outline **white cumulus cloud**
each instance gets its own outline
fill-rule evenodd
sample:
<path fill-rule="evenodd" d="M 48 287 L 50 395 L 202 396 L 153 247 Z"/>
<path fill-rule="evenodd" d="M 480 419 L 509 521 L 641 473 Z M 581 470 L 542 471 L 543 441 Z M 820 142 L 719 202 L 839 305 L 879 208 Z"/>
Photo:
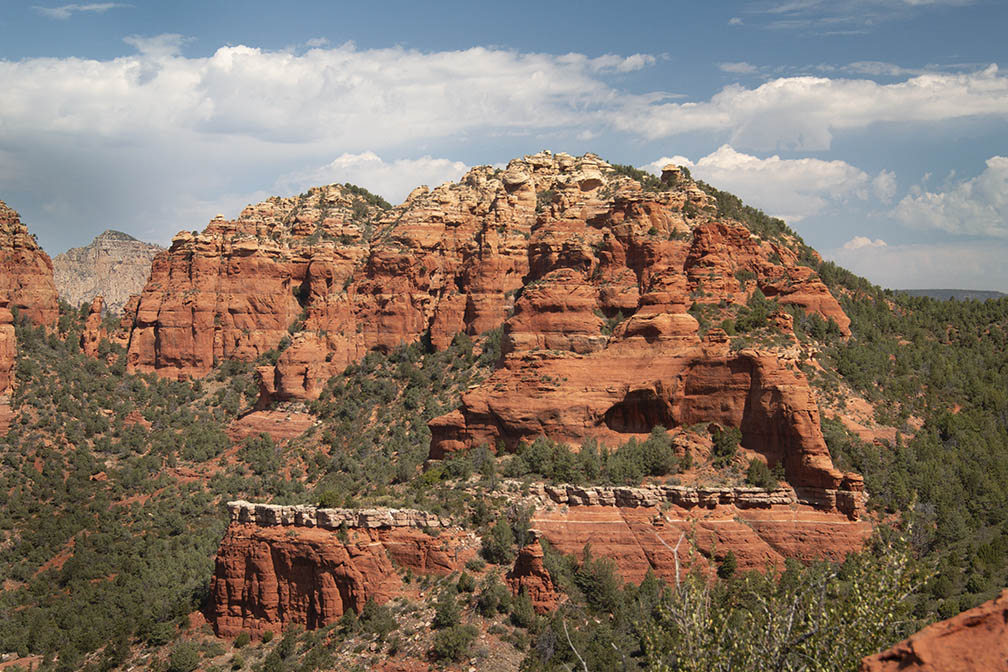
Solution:
<path fill-rule="evenodd" d="M 878 122 L 933 122 L 980 116 L 1008 117 L 1008 77 L 1003 76 L 994 64 L 983 70 L 969 73 L 927 73 L 889 84 L 880 84 L 868 79 L 846 79 L 804 76 L 773 79 L 753 89 L 736 84 L 726 87 L 707 101 L 679 103 L 637 99 L 627 100 L 624 108 L 613 112 L 614 123 L 621 129 L 656 138 L 703 130 L 729 132 L 732 146 L 763 150 L 787 149 L 802 150 L 821 150 L 830 148 L 834 132 L 862 128 Z"/>
<path fill-rule="evenodd" d="M 787 221 L 794 222 L 819 212 L 832 201 L 839 202 L 852 198 L 866 199 L 870 179 L 867 173 L 843 161 L 827 161 L 813 158 L 783 159 L 776 155 L 763 158 L 739 152 L 727 144 L 694 162 L 683 156 L 665 157 L 644 167 L 658 174 L 666 163 L 687 166 L 694 176 L 737 195 L 745 201 Z"/>
<path fill-rule="evenodd" d="M 844 250 L 851 251 L 867 248 L 878 248 L 887 247 L 887 243 L 881 239 L 875 239 L 873 240 L 864 236 L 856 236 L 842 245 Z"/>
<path fill-rule="evenodd" d="M 894 171 L 882 170 L 872 181 L 872 188 L 874 193 L 878 199 L 886 203 L 891 202 L 895 196 L 898 189 Z"/>
<path fill-rule="evenodd" d="M 1008 237 L 1008 157 L 994 156 L 986 160 L 986 169 L 976 177 L 947 184 L 942 191 L 929 191 L 917 185 L 894 208 L 893 215 L 905 224 L 912 227 L 941 230 L 949 233 L 998 237 Z"/>
<path fill-rule="evenodd" d="M 1008 264 L 1003 263 L 1008 256 L 1008 247 L 1003 240 L 991 243 L 941 243 L 886 245 L 879 246 L 871 244 L 848 248 L 846 244 L 838 249 L 826 251 L 824 256 L 884 287 L 896 289 L 923 289 L 946 288 L 1008 291 Z"/>
<path fill-rule="evenodd" d="M 375 153 L 369 151 L 357 154 L 343 154 L 329 163 L 319 167 L 286 175 L 278 180 L 277 187 L 285 192 L 294 193 L 303 191 L 310 187 L 324 184 L 349 182 L 363 187 L 384 197 L 394 204 L 402 202 L 412 189 L 424 183 L 432 187 L 460 178 L 469 168 L 465 163 L 427 156 L 416 159 L 401 159 L 386 161 Z"/>

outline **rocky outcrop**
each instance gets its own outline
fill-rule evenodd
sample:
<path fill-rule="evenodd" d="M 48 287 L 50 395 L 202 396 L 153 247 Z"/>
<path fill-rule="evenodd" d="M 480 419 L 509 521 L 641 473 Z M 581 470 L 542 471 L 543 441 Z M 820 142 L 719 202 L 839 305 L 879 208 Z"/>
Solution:
<path fill-rule="evenodd" d="M 514 595 L 524 593 L 528 595 L 535 611 L 541 614 L 551 611 L 557 607 L 560 596 L 549 573 L 543 563 L 543 550 L 538 540 L 533 542 L 520 549 L 513 567 L 506 576 L 506 583 Z"/>
<path fill-rule="evenodd" d="M 678 552 L 681 569 L 695 565 L 698 570 L 711 574 L 730 552 L 734 554 L 740 571 L 782 569 L 787 558 L 808 562 L 821 559 L 840 561 L 849 553 L 860 550 L 873 531 L 870 523 L 860 519 L 864 503 L 859 496 L 854 510 L 845 514 L 833 506 L 788 487 L 769 490 L 747 486 L 700 487 L 660 484 L 639 487 L 526 484 L 515 481 L 503 481 L 500 492 L 503 496 L 520 497 L 522 504 L 532 508 L 531 533 L 561 553 L 580 557 L 587 544 L 593 556 L 612 559 L 624 581 L 640 582 L 650 570 L 669 583 L 675 580 L 675 554 L 673 550 L 682 538 Z M 531 596 L 533 587 L 548 595 L 547 585 L 539 586 L 539 578 L 520 579 L 540 575 L 526 565 L 538 566 L 531 555 L 518 563 L 510 576 L 513 591 L 528 583 Z"/>
<path fill-rule="evenodd" d="M 716 333 L 701 342 L 696 335 L 696 324 L 687 313 L 647 313 L 633 316 L 620 325 L 606 349 L 588 354 L 550 350 L 532 350 L 508 355 L 504 365 L 481 386 L 463 396 L 461 409 L 431 421 L 431 457 L 437 459 L 449 452 L 481 444 L 510 446 L 543 435 L 578 446 L 588 436 L 614 446 L 624 443 L 630 436 L 642 436 L 656 426 L 675 427 L 711 422 L 742 429 L 742 446 L 765 456 L 770 464 L 784 464 L 788 481 L 797 487 L 853 491 L 863 490 L 861 477 L 834 469 L 820 426 L 818 406 L 803 374 L 781 364 L 774 356 L 747 349 L 732 353 Z M 666 343 L 653 348 L 648 341 Z"/>
<path fill-rule="evenodd" d="M 102 296 L 96 296 L 91 302 L 80 339 L 80 344 L 83 352 L 90 357 L 96 357 L 98 353 L 98 348 L 99 344 L 103 338 L 107 338 L 107 334 L 102 327 L 102 315 L 104 307 L 104 301 Z"/>
<path fill-rule="evenodd" d="M 58 316 L 57 292 L 53 280 L 53 267 L 49 257 L 38 245 L 34 237 L 20 219 L 19 214 L 0 200 L 0 296 L 8 300 L 8 309 L 14 310 L 39 326 L 54 326 Z"/>
<path fill-rule="evenodd" d="M 678 553 L 681 567 L 697 566 L 701 571 L 712 572 L 730 552 L 734 553 L 739 571 L 783 569 L 787 557 L 807 562 L 820 559 L 840 561 L 849 553 L 860 550 L 872 531 L 871 524 L 802 505 L 774 505 L 764 508 L 739 508 L 733 504 L 708 504 L 704 506 L 649 505 L 632 507 L 596 505 L 540 508 L 532 517 L 531 527 L 558 552 L 580 556 L 587 544 L 593 556 L 611 558 L 623 580 L 639 583 L 650 570 L 667 582 L 674 583 L 676 562 L 675 547 L 682 540 Z"/>
<path fill-rule="evenodd" d="M 228 503 L 232 520 L 217 555 L 207 616 L 219 636 L 233 636 L 244 630 L 256 636 L 267 630 L 278 631 L 294 623 L 313 629 L 333 623 L 348 610 L 360 611 L 370 598 L 382 604 L 400 591 L 399 567 L 418 573 L 448 574 L 461 568 L 466 560 L 473 557 L 477 545 L 471 535 L 444 527 L 439 517 L 421 511 L 388 509 L 330 509 L 302 506 L 283 506 L 252 504 L 241 501 Z M 436 537 L 426 532 L 430 528 L 440 529 Z"/>
<path fill-rule="evenodd" d="M 942 672 L 954 670 L 958 672 L 1008 672 L 1008 590 L 1004 590 L 997 598 L 944 621 L 932 625 L 885 651 L 865 658 L 860 667 L 862 672 Z"/>
<path fill-rule="evenodd" d="M 289 535 L 282 529 L 242 525 L 229 527 L 217 556 L 211 586 L 211 604 L 207 616 L 219 636 L 234 636 L 243 631 L 256 635 L 268 630 L 279 631 L 286 625 L 297 623 L 309 628 L 317 628 L 336 621 L 347 610 L 359 611 L 368 599 L 383 603 L 394 595 L 400 584 L 399 576 L 381 546 L 371 544 L 371 538 L 364 536 L 341 542 L 332 531 L 302 528 Z"/>
<path fill-rule="evenodd" d="M 643 192 L 640 185 L 591 154 L 579 158 L 545 152 L 512 161 L 505 170 L 476 167 L 457 183 L 416 189 L 401 206 L 385 211 L 358 189 L 337 185 L 313 189 L 295 198 L 273 198 L 245 209 L 236 220 L 215 219 L 201 234 L 180 232 L 169 251 L 155 260 L 131 330 L 129 365 L 132 370 L 155 371 L 172 378 L 202 376 L 224 357 L 250 360 L 287 342 L 293 331 L 292 353 L 280 356 L 272 374 L 262 372 L 264 400 L 314 398 L 327 378 L 372 349 L 387 350 L 427 335 L 435 348 L 448 345 L 456 333 L 478 334 L 501 325 L 515 307 L 509 333 L 514 348 L 554 347 L 582 353 L 605 347 L 605 316 L 641 311 L 649 291 L 660 299 L 666 285 L 673 284 L 686 304 L 690 292 L 699 295 L 712 272 L 724 274 L 731 300 L 743 301 L 759 283 L 812 309 L 842 315 L 838 304 L 802 298 L 816 293 L 789 285 L 792 275 L 803 286 L 815 283 L 793 268 L 795 255 L 778 258 L 787 247 L 753 239 L 746 229 L 711 218 L 712 201 L 688 179 L 669 180 L 662 191 Z M 743 268 L 755 271 L 757 280 L 742 287 L 730 273 Z M 739 245 L 745 247 L 746 260 L 733 261 Z M 716 229 L 689 242 L 694 230 Z M 663 324 L 640 324 L 641 330 L 675 326 Z M 519 291 L 525 303 L 514 306 Z"/>
<path fill-rule="evenodd" d="M 54 278 L 59 297 L 74 306 L 92 302 L 97 296 L 102 296 L 110 313 L 117 315 L 122 311 L 131 295 L 139 293 L 147 282 L 154 257 L 165 249 L 161 246 L 141 241 L 127 234 L 107 229 L 86 246 L 69 249 L 53 259 Z"/>
<path fill-rule="evenodd" d="M 242 500 L 235 500 L 227 504 L 232 523 L 272 526 L 317 527 L 327 530 L 337 530 L 343 528 L 375 529 L 380 528 L 402 528 L 423 529 L 446 528 L 450 525 L 436 515 L 423 511 L 411 509 L 376 508 L 355 509 L 337 508 L 323 508 L 305 505 L 277 505 L 252 503 Z"/>
<path fill-rule="evenodd" d="M 303 413 L 284 411 L 255 411 L 243 415 L 231 422 L 227 429 L 229 438 L 236 443 L 250 437 L 266 434 L 278 443 L 289 441 L 299 436 L 315 425 L 317 421 L 313 416 Z"/>
<path fill-rule="evenodd" d="M 705 486 L 701 487 L 661 484 L 652 484 L 639 487 L 619 486 L 607 486 L 551 485 L 539 483 L 525 486 L 531 496 L 537 497 L 542 504 L 557 504 L 568 507 L 581 506 L 612 506 L 624 508 L 652 507 L 670 504 L 683 509 L 701 508 L 712 509 L 721 506 L 732 506 L 739 509 L 766 509 L 801 505 L 822 511 L 844 513 L 850 520 L 858 520 L 864 513 L 866 496 L 863 491 L 852 492 L 849 499 L 834 491 L 825 493 L 816 489 L 797 489 L 782 487 L 771 490 L 749 486 Z"/>
<path fill-rule="evenodd" d="M 13 316 L 8 305 L 8 300 L 0 295 L 0 395 L 7 395 L 11 388 L 14 378 L 14 368 L 16 357 L 16 338 L 13 323 Z"/>

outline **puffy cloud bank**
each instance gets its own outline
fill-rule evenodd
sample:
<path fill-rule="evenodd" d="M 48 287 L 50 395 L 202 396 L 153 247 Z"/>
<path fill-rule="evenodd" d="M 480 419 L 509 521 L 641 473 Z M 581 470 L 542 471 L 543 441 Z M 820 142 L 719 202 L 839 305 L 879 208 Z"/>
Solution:
<path fill-rule="evenodd" d="M 789 222 L 795 222 L 821 211 L 831 202 L 842 202 L 850 198 L 865 199 L 872 181 L 868 174 L 846 162 L 837 160 L 829 161 L 814 158 L 782 159 L 776 155 L 764 159 L 740 152 L 726 144 L 714 152 L 694 162 L 683 156 L 665 157 L 645 166 L 657 175 L 665 164 L 670 163 L 687 166 L 694 176 L 739 196 L 745 201 Z"/>
<path fill-rule="evenodd" d="M 934 229 L 956 234 L 987 236 L 1002 238 L 1008 237 L 1008 157 L 994 156 L 986 160 L 986 169 L 975 178 L 950 183 L 941 191 L 928 191 L 918 185 L 894 207 L 894 215 L 905 224 L 912 227 Z"/>

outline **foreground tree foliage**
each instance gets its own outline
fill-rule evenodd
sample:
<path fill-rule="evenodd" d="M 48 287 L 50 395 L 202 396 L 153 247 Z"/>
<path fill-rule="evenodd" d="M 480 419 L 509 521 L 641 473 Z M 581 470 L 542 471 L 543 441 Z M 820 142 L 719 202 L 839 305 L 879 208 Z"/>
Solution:
<path fill-rule="evenodd" d="M 699 672 L 739 670 L 803 672 L 853 671 L 864 657 L 915 631 L 919 623 L 912 615 L 912 597 L 931 575 L 926 566 L 915 558 L 911 543 L 890 531 L 875 538 L 869 548 L 839 564 L 819 563 L 807 566 L 791 562 L 781 574 L 753 572 L 717 580 L 696 569 L 703 565 L 683 553 L 683 574 L 675 585 L 667 586 L 650 574 L 639 586 L 623 585 L 609 560 L 593 558 L 587 548 L 581 559 L 557 557 L 551 550 L 546 552 L 546 566 L 572 599 L 553 615 L 541 617 L 529 627 L 535 639 L 522 667 L 526 670 L 600 669 Z M 691 562 L 695 571 L 684 570 Z"/>
<path fill-rule="evenodd" d="M 646 659 L 650 670 L 708 671 L 735 670 L 803 672 L 857 669 L 860 659 L 913 632 L 909 598 L 922 587 L 927 575 L 913 557 L 909 544 L 901 539 L 889 542 L 876 541 L 873 549 L 850 557 L 838 567 L 824 563 L 806 567 L 792 563 L 778 580 L 770 574 L 750 573 L 723 586 L 713 587 L 707 577 L 692 573 L 664 593 L 656 609 L 656 618 L 644 630 Z"/>

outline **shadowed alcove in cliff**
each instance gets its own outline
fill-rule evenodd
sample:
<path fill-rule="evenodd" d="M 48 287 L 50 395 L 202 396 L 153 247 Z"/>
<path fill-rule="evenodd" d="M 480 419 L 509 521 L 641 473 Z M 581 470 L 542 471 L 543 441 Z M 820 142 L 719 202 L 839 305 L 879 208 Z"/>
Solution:
<path fill-rule="evenodd" d="M 695 361 L 672 381 L 657 381 L 652 385 L 642 386 L 628 390 L 624 397 L 604 413 L 604 424 L 612 431 L 630 434 L 646 434 L 658 425 L 668 428 L 713 422 L 726 427 L 738 427 L 742 433 L 742 446 L 765 456 L 771 466 L 787 459 L 788 451 L 788 423 L 783 414 L 787 412 L 779 391 L 765 386 L 758 368 L 749 357 L 738 356 L 723 360 Z"/>
<path fill-rule="evenodd" d="M 610 430 L 622 433 L 645 434 L 657 426 L 669 428 L 681 424 L 674 419 L 670 395 L 664 394 L 663 385 L 659 382 L 653 387 L 630 390 L 623 400 L 612 406 L 604 415 L 604 423 Z"/>

